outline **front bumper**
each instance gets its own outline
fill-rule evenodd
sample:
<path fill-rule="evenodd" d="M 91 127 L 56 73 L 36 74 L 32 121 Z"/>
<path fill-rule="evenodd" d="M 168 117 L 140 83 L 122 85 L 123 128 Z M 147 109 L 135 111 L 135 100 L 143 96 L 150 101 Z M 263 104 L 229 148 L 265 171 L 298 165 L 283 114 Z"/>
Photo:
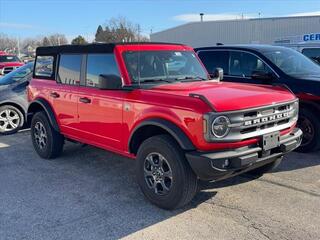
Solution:
<path fill-rule="evenodd" d="M 296 149 L 301 144 L 302 136 L 302 131 L 296 127 L 290 134 L 280 137 L 280 144 L 278 147 L 265 151 L 259 146 L 249 146 L 236 149 L 214 152 L 203 152 L 195 151 L 186 153 L 186 157 L 191 167 L 198 177 L 203 180 L 219 180 L 234 176 L 259 167 L 272 162 L 278 158 L 282 157 L 286 153 Z"/>

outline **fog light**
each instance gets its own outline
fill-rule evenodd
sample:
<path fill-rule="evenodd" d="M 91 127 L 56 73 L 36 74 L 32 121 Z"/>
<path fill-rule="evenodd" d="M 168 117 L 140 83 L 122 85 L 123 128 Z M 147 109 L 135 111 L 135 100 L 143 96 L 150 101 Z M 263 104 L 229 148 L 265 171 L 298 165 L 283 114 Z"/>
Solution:
<path fill-rule="evenodd" d="M 227 159 L 223 162 L 225 163 L 221 166 L 224 168 L 228 167 L 230 163 L 229 160 L 230 159 Z"/>

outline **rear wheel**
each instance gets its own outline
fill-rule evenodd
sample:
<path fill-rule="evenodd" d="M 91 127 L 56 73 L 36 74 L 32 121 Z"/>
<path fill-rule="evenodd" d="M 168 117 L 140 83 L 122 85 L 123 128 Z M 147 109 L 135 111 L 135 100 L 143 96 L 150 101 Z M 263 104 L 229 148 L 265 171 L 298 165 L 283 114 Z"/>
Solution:
<path fill-rule="evenodd" d="M 9 105 L 5 105 L 0 107 L 0 134 L 7 135 L 15 133 L 23 126 L 24 122 L 24 116 L 22 112 L 17 108 L 13 106 Z"/>
<path fill-rule="evenodd" d="M 283 157 L 280 157 L 274 161 L 261 167 L 254 169 L 245 173 L 250 175 L 257 176 L 259 177 L 268 172 L 270 172 L 279 166 L 279 165 L 282 161 Z"/>
<path fill-rule="evenodd" d="M 54 130 L 49 121 L 45 113 L 43 112 L 36 112 L 32 119 L 31 126 L 31 135 L 34 148 L 40 157 L 47 159 L 51 159 L 59 156 L 63 150 L 64 138 L 60 133 Z"/>
<path fill-rule="evenodd" d="M 300 146 L 296 151 L 303 152 L 317 151 L 320 147 L 320 124 L 319 117 L 316 116 L 316 112 L 312 112 L 312 110 L 307 108 L 301 108 L 300 111 L 298 123 L 298 127 L 303 131 L 303 137 L 302 142 Z"/>
<path fill-rule="evenodd" d="M 197 189 L 197 178 L 196 176 L 190 167 L 180 146 L 168 135 L 158 135 L 145 140 L 140 147 L 137 156 L 137 173 L 138 183 L 142 191 L 148 200 L 160 208 L 169 209 L 175 209 L 183 206 L 190 202 L 196 193 Z"/>

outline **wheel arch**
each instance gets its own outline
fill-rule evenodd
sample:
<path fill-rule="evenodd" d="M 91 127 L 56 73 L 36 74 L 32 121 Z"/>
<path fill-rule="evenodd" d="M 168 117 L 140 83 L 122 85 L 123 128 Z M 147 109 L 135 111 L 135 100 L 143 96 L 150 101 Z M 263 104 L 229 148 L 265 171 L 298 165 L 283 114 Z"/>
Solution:
<path fill-rule="evenodd" d="M 30 103 L 27 113 L 28 118 L 28 122 L 31 122 L 32 117 L 36 112 L 40 111 L 44 111 L 46 114 L 52 127 L 58 132 L 60 132 L 60 129 L 58 124 L 53 110 L 51 106 L 46 100 L 42 99 L 37 99 Z"/>
<path fill-rule="evenodd" d="M 136 154 L 142 142 L 150 137 L 157 135 L 164 134 L 168 134 L 179 144 L 182 149 L 189 151 L 195 150 L 195 147 L 191 141 L 185 133 L 175 124 L 167 120 L 162 119 L 158 118 L 149 119 L 142 122 L 135 127 L 131 134 L 129 138 L 128 145 L 128 149 L 130 153 Z"/>

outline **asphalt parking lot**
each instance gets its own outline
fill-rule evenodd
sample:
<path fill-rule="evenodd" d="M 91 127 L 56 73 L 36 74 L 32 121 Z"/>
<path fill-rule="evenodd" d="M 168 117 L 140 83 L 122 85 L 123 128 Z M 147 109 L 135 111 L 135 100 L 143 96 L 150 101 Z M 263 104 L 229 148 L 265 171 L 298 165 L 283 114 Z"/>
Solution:
<path fill-rule="evenodd" d="M 242 176 L 216 183 L 202 183 L 200 192 L 189 206 L 176 211 L 165 211 L 153 206 L 145 200 L 135 181 L 133 161 L 99 149 L 68 143 L 65 148 L 63 157 L 50 161 L 40 159 L 33 150 L 28 130 L 11 136 L 0 136 L 0 239 L 117 239 L 121 238 L 132 239 L 305 239 L 320 239 L 320 153 L 306 154 L 292 153 L 287 156 L 278 170 L 259 179 Z"/>

